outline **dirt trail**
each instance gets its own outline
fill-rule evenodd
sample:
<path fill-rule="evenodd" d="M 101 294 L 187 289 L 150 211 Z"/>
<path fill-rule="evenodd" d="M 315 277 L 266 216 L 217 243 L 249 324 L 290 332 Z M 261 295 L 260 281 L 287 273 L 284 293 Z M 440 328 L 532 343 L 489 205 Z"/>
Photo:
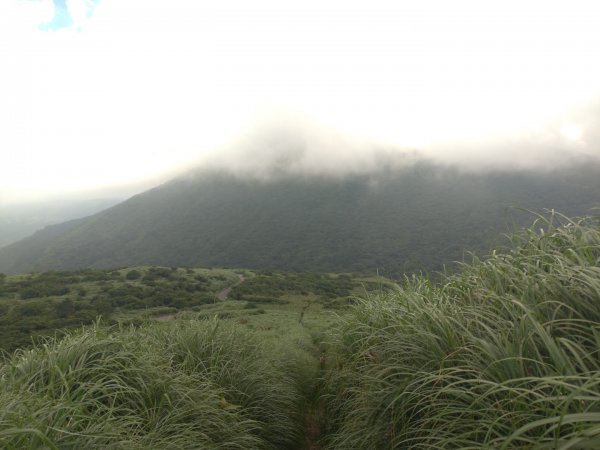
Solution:
<path fill-rule="evenodd" d="M 320 450 L 319 440 L 321 436 L 321 425 L 323 412 L 322 407 L 314 407 L 308 410 L 305 419 L 305 443 L 301 450 Z"/>
<path fill-rule="evenodd" d="M 160 321 L 168 321 L 174 319 L 175 315 L 176 314 L 171 313 L 169 314 L 165 314 L 157 316 L 154 316 L 153 319 Z"/>
<path fill-rule="evenodd" d="M 216 298 L 221 301 L 227 300 L 229 294 L 234 286 L 237 286 L 245 281 L 245 276 L 242 274 L 238 274 L 239 282 L 234 285 L 224 289 L 216 293 Z M 172 313 L 164 314 L 152 317 L 156 320 L 164 322 L 165 321 L 169 321 L 175 318 L 176 314 Z"/>
<path fill-rule="evenodd" d="M 234 286 L 238 285 L 244 282 L 246 277 L 242 274 L 238 274 L 239 280 L 239 281 L 236 285 L 232 286 L 231 286 L 220 291 L 216 294 L 216 298 L 219 300 L 223 301 L 227 300 L 229 294 Z"/>

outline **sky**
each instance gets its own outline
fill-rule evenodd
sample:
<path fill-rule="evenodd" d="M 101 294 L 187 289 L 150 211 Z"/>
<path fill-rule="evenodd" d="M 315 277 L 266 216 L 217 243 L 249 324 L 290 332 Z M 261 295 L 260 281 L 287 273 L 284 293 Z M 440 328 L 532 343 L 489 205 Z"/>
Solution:
<path fill-rule="evenodd" d="M 284 2 L 275 0 L 1 0 L 0 11 L 0 205 L 69 194 L 96 195 L 109 191 L 144 189 L 198 163 L 229 164 L 243 152 L 250 170 L 260 170 L 260 158 L 274 153 L 260 149 L 272 127 L 305 134 L 311 163 L 332 167 L 362 164 L 373 148 L 381 147 L 418 152 L 445 162 L 475 166 L 512 165 L 519 167 L 562 164 L 569 157 L 598 157 L 600 105 L 600 2 L 593 0 L 487 0 L 354 1 L 346 0 Z"/>

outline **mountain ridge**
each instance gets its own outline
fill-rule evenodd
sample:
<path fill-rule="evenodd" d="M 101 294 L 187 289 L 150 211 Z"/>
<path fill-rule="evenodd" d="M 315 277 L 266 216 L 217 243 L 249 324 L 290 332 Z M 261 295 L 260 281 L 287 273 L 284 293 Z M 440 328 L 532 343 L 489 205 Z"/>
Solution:
<path fill-rule="evenodd" d="M 49 225 L 58 224 L 75 219 L 89 216 L 122 202 L 122 198 L 107 198 L 74 199 L 70 198 L 45 202 L 22 203 L 0 206 L 0 248 L 25 238 Z"/>
<path fill-rule="evenodd" d="M 0 249 L 0 271 L 9 273 L 60 269 L 105 268 L 144 264 L 168 266 L 196 265 L 288 270 L 382 272 L 395 277 L 407 272 L 442 270 L 445 264 L 462 259 L 464 249 L 486 252 L 498 233 L 530 220 L 524 213 L 506 208 L 519 207 L 537 210 L 552 208 L 570 215 L 584 214 L 599 203 L 600 195 L 600 169 L 596 166 L 578 167 L 552 173 L 503 172 L 481 173 L 462 173 L 455 169 L 424 163 L 408 167 L 387 169 L 335 179 L 320 177 L 288 177 L 271 180 L 247 180 L 219 171 L 206 171 L 178 178 L 142 193 L 92 216 L 49 227 L 19 242 Z"/>

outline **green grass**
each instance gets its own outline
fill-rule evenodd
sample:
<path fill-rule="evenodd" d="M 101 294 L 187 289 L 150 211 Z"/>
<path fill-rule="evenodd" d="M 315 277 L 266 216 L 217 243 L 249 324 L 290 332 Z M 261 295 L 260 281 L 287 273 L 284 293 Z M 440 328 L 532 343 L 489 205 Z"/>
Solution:
<path fill-rule="evenodd" d="M 133 449 L 151 448 L 172 449 L 195 448 L 244 449 L 249 448 L 266 449 L 293 448 L 301 437 L 301 422 L 298 418 L 300 381 L 294 374 L 303 373 L 293 366 L 298 360 L 274 353 L 251 334 L 219 321 L 183 321 L 166 324 L 150 324 L 139 329 L 129 328 L 110 333 L 99 325 L 72 334 L 61 340 L 50 340 L 29 350 L 18 352 L 0 367 L 2 386 L 0 397 L 0 447 L 10 449 L 33 448 L 112 448 Z"/>
<path fill-rule="evenodd" d="M 446 278 L 436 286 L 419 277 L 408 278 L 398 292 L 363 299 L 340 325 L 334 338 L 339 357 L 330 370 L 327 381 L 328 435 L 326 448 L 387 449 L 418 448 L 599 448 L 600 441 L 600 229 L 593 219 L 570 220 L 555 213 L 537 220 L 531 228 L 513 236 L 513 246 L 509 251 L 464 265 L 460 273 Z"/>
<path fill-rule="evenodd" d="M 246 271 L 246 281 L 232 290 L 230 300 L 197 305 L 183 310 L 166 305 L 145 309 L 143 318 L 136 309 L 120 311 L 124 315 L 137 313 L 140 326 L 97 324 L 68 334 L 64 339 L 49 338 L 7 357 L 0 367 L 0 448 L 77 448 L 336 449 L 546 449 L 600 448 L 600 229 L 596 218 L 570 219 L 553 212 L 537 218 L 532 227 L 510 236 L 511 246 L 482 259 L 475 257 L 454 274 L 440 276 L 438 284 L 423 276 L 409 276 L 398 286 L 388 280 L 338 274 L 289 274 Z M 156 287 L 210 274 L 199 269 L 160 269 Z M 213 290 L 239 282 L 236 272 L 223 268 Z M 108 292 L 115 287 L 90 282 L 89 291 Z M 7 279 L 9 284 L 25 280 L 27 289 L 34 284 L 28 276 Z M 176 316 L 163 323 L 151 318 L 160 314 Z M 120 285 L 130 269 L 117 273 Z M 142 285 L 142 277 L 126 282 Z M 44 281 L 52 289 L 51 274 Z"/>
<path fill-rule="evenodd" d="M 238 274 L 232 269 L 142 267 L 111 270 L 90 270 L 37 273 L 0 277 L 0 348 L 7 351 L 30 345 L 33 338 L 52 335 L 58 330 L 67 328 L 71 329 L 94 322 L 101 315 L 106 323 L 139 323 L 151 316 L 164 314 L 168 311 L 174 312 L 216 302 L 216 293 L 240 280 Z M 137 277 L 128 277 L 129 273 L 136 273 Z"/>
<path fill-rule="evenodd" d="M 246 289 L 245 293 L 252 296 L 269 296 L 274 302 L 249 304 L 247 300 L 212 301 L 183 311 L 164 305 L 137 310 L 125 307 L 115 308 L 110 317 L 112 328 L 103 322 L 83 330 L 61 332 L 66 338 L 41 338 L 7 358 L 0 370 L 3 385 L 0 397 L 0 448 L 247 448 L 303 448 L 306 411 L 311 408 L 319 371 L 319 343 L 324 331 L 336 321 L 330 305 L 347 306 L 347 299 L 296 291 L 299 279 L 320 280 L 323 286 L 334 285 L 338 275 L 262 274 L 244 271 L 250 285 L 254 276 L 269 279 L 275 292 Z M 57 299 L 45 297 L 20 300 L 18 289 L 37 285 L 62 288 L 66 283 L 73 291 L 85 287 L 88 298 L 131 286 L 144 287 L 143 277 L 127 280 L 127 275 L 132 269 L 144 274 L 152 268 L 138 267 L 108 272 L 92 271 L 87 282 L 71 272 L 9 277 L 5 304 L 52 304 Z M 164 271 L 171 278 L 154 280 L 158 286 L 169 286 L 201 275 L 211 282 L 211 292 L 239 283 L 238 270 L 193 268 Z M 364 279 L 344 275 L 345 284 L 350 278 L 352 292 L 363 290 Z M 157 322 L 154 317 L 175 316 L 166 322 Z"/>
<path fill-rule="evenodd" d="M 112 270 L 91 270 L 35 273 L 6 276 L 0 273 L 0 350 L 11 351 L 31 345 L 33 339 L 53 335 L 60 329 L 72 329 L 94 322 L 99 315 L 108 324 L 140 324 L 151 318 L 166 320 L 183 311 L 203 312 L 199 316 L 243 317 L 266 311 L 280 311 L 291 315 L 300 314 L 304 308 L 310 312 L 324 310 L 340 310 L 348 307 L 351 297 L 378 286 L 374 280 L 355 274 L 322 274 L 263 272 L 217 268 L 175 268 L 139 266 Z M 221 302 L 217 293 L 227 288 L 232 288 L 229 297 L 233 302 Z M 244 283 L 240 283 L 240 276 L 244 276 Z"/>

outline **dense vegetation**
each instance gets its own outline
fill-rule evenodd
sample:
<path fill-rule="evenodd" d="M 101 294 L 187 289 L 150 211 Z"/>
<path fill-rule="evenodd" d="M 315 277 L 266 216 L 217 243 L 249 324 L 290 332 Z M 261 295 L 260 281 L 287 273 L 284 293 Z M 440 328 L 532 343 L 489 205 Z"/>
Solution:
<path fill-rule="evenodd" d="M 221 322 L 214 321 L 184 321 L 168 326 L 156 325 L 139 329 L 129 328 L 110 333 L 99 325 L 71 335 L 60 341 L 52 340 L 31 350 L 20 352 L 0 367 L 0 447 L 7 449 L 39 448 L 60 449 L 106 448 L 117 449 L 279 449 L 294 448 L 302 437 L 302 422 L 298 416 L 301 406 L 300 374 L 306 373 L 305 359 L 299 351 L 293 357 L 268 349 L 252 335 Z"/>
<path fill-rule="evenodd" d="M 11 273 L 31 271 L 119 267 L 137 265 L 243 267 L 253 269 L 326 272 L 366 272 L 398 277 L 404 273 L 442 270 L 444 265 L 463 258 L 464 249 L 485 253 L 513 223 L 524 224 L 528 216 L 508 207 L 521 207 L 536 210 L 555 208 L 569 215 L 585 214 L 600 196 L 600 168 L 592 165 L 548 173 L 463 173 L 457 170 L 422 163 L 403 169 L 381 169 L 370 174 L 333 178 L 275 178 L 268 182 L 237 179 L 222 173 L 200 173 L 165 184 L 91 217 L 48 228 L 29 238 L 0 250 L 0 272 Z"/>
<path fill-rule="evenodd" d="M 513 249 L 463 266 L 461 273 L 449 277 L 436 287 L 421 277 L 408 278 L 399 292 L 365 299 L 344 319 L 339 331 L 336 348 L 339 357 L 327 380 L 328 449 L 472 448 L 561 448 L 600 448 L 600 259 L 600 229 L 596 220 L 573 221 L 553 215 L 548 219 L 539 219 L 530 230 L 513 237 Z"/>
<path fill-rule="evenodd" d="M 106 324 L 139 324 L 149 319 L 169 320 L 181 311 L 196 311 L 208 316 L 230 317 L 246 316 L 251 309 L 254 313 L 281 307 L 292 314 L 303 309 L 337 309 L 347 307 L 351 297 L 391 283 L 381 279 L 374 281 L 357 275 L 267 272 L 263 273 L 246 270 L 191 268 L 137 267 L 112 270 L 53 271 L 36 274 L 8 276 L 0 274 L 0 349 L 8 351 L 31 344 L 33 337 L 53 335 L 57 330 L 79 327 L 94 322 L 100 315 Z M 221 301 L 227 295 L 236 302 L 225 304 Z"/>
<path fill-rule="evenodd" d="M 21 336 L 28 341 L 27 349 L 20 349 L 0 366 L 0 447 L 9 449 L 32 448 L 270 448 L 274 449 L 303 448 L 306 411 L 310 410 L 320 367 L 318 360 L 324 333 L 336 320 L 333 312 L 349 305 L 350 297 L 375 289 L 389 289 L 394 284 L 388 280 L 345 274 L 265 273 L 224 269 L 137 267 L 114 271 L 92 270 L 2 277 L 4 294 L 1 300 L 5 306 L 3 346 L 15 345 L 8 331 L 13 323 L 19 330 L 27 325 L 28 317 L 17 316 L 18 307 L 32 301 L 46 305 L 34 319 L 45 324 L 32 344 L 26 331 Z M 119 300 L 133 287 L 144 288 L 149 283 L 155 289 L 171 291 L 171 296 L 188 295 L 186 290 L 177 290 L 181 283 L 194 285 L 198 281 L 212 293 L 211 302 L 178 309 L 171 307 L 132 309 Z M 107 321 L 96 322 L 89 328 L 63 332 L 58 338 L 43 338 L 54 331 L 51 326 L 67 325 L 78 318 L 77 311 L 86 309 L 89 300 L 110 292 L 120 292 L 113 297 L 122 306 L 115 306 Z M 58 294 L 69 296 L 85 286 L 88 291 L 84 297 L 73 297 L 73 312 L 62 321 L 48 319 L 48 311 L 63 302 Z M 49 297 L 28 298 L 30 290 Z M 226 290 L 230 296 L 228 300 L 217 299 Z"/>
<path fill-rule="evenodd" d="M 244 271 L 222 272 L 224 286 L 232 286 L 228 300 L 190 308 L 165 322 L 150 321 L 134 326 L 97 324 L 69 334 L 63 339 L 51 338 L 8 356 L 0 366 L 0 448 L 235 448 L 310 449 L 315 450 L 435 448 L 571 449 L 600 447 L 600 230 L 598 218 L 572 219 L 552 213 L 538 218 L 532 227 L 514 235 L 510 247 L 462 265 L 460 272 L 444 275 L 436 284 L 421 275 L 407 276 L 399 287 L 384 279 L 356 277 L 345 274 L 292 274 Z M 148 275 L 155 281 L 199 276 L 198 269 L 140 268 L 89 272 L 61 274 L 74 277 L 95 274 L 114 278 L 115 284 L 140 283 Z M 57 275 L 48 273 L 30 279 L 27 287 L 52 296 L 63 292 L 46 280 Z M 22 276 L 7 276 L 0 284 L 14 286 Z"/>
<path fill-rule="evenodd" d="M 169 313 L 174 314 L 179 310 L 188 309 L 215 302 L 215 296 L 218 291 L 238 281 L 238 276 L 232 271 L 223 270 L 162 268 L 158 267 L 139 267 L 134 269 L 106 270 L 86 270 L 71 272 L 52 272 L 4 277 L 0 282 L 0 348 L 9 351 L 31 343 L 31 337 L 49 335 L 60 329 L 77 327 L 92 323 L 99 315 L 108 323 L 140 323 L 144 318 Z"/>

